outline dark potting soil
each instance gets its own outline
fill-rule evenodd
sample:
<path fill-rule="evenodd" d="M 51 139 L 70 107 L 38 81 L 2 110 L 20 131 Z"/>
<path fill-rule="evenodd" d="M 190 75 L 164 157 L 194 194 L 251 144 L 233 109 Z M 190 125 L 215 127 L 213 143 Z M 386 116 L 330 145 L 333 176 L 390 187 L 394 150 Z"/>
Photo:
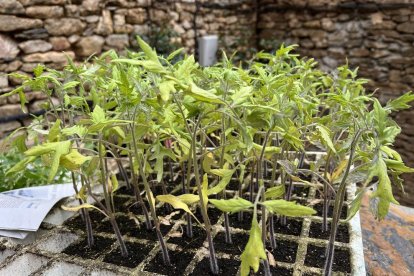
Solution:
<path fill-rule="evenodd" d="M 180 218 L 183 214 L 184 212 L 180 210 L 176 209 L 175 210 L 172 206 L 165 204 L 164 205 L 157 209 L 156 212 L 157 216 L 160 216 L 164 217 L 168 216 L 172 213 L 174 212 L 177 214 L 175 214 L 170 218 L 175 220 Z"/>
<path fill-rule="evenodd" d="M 306 199 L 307 195 L 308 197 L 309 191 L 310 188 L 305 186 L 301 186 L 295 185 L 293 191 L 292 190 L 292 195 L 295 195 L 299 197 L 305 197 Z"/>
<path fill-rule="evenodd" d="M 270 266 L 270 271 L 272 275 L 279 276 L 289 276 L 293 275 L 293 269 L 286 268 L 279 266 L 273 267 L 275 266 Z M 255 274 L 254 274 L 252 270 L 251 275 L 266 275 L 265 274 L 262 266 L 261 264 L 259 271 Z"/>
<path fill-rule="evenodd" d="M 298 247 L 298 245 L 296 242 L 284 240 L 278 240 L 277 238 L 276 243 L 276 249 L 272 250 L 272 249 L 268 243 L 267 248 L 272 254 L 276 261 L 277 262 L 279 261 L 289 263 L 294 263 L 296 259 L 296 255 Z"/>
<path fill-rule="evenodd" d="M 133 228 L 137 227 L 135 221 L 125 216 L 120 215 L 122 216 L 116 216 L 116 221 L 118 225 L 120 231 L 122 235 L 124 235 L 130 232 Z M 104 220 L 97 229 L 97 231 L 107 233 L 114 233 L 114 231 L 112 225 L 109 220 Z"/>
<path fill-rule="evenodd" d="M 221 252 L 237 255 L 240 255 L 243 251 L 247 243 L 249 238 L 248 234 L 240 233 L 232 233 L 231 235 L 232 243 L 230 244 L 226 243 L 225 238 L 225 234 L 224 232 L 220 232 L 214 237 L 213 241 L 214 245 L 216 251 Z"/>
<path fill-rule="evenodd" d="M 243 212 L 243 220 L 240 221 L 238 215 L 238 213 L 230 214 L 229 215 L 230 226 L 234 228 L 244 229 L 245 230 L 249 230 L 251 227 L 252 218 L 252 214 L 249 212 Z"/>
<path fill-rule="evenodd" d="M 298 236 L 301 234 L 302 226 L 302 221 L 300 220 L 293 219 L 287 218 L 286 220 L 286 224 L 284 225 L 281 224 L 280 219 L 276 220 L 275 219 L 274 228 L 274 232 L 284 234 Z"/>
<path fill-rule="evenodd" d="M 64 225 L 71 229 L 78 230 L 82 230 L 86 232 L 86 225 L 80 214 L 75 217 L 66 221 Z M 95 229 L 98 227 L 99 222 L 103 220 L 105 217 L 103 214 L 98 211 L 94 210 L 89 210 L 89 215 L 91 220 L 92 228 Z"/>
<path fill-rule="evenodd" d="M 241 185 L 239 181 L 239 180 L 232 179 L 226 187 L 226 190 L 238 191 L 239 190 L 239 186 Z"/>
<path fill-rule="evenodd" d="M 208 208 L 208 215 L 210 220 L 210 224 L 213 225 L 217 223 L 219 219 L 222 214 L 222 213 L 219 209 L 213 208 Z M 200 208 L 197 208 L 196 212 L 195 213 L 195 217 L 202 223 L 203 223 L 203 219 Z"/>
<path fill-rule="evenodd" d="M 327 248 L 309 244 L 307 248 L 307 253 L 305 259 L 305 265 L 314 267 L 323 268 L 326 257 L 325 254 Z M 334 254 L 333 267 L 333 271 L 345 272 L 349 273 L 351 272 L 351 268 L 350 255 L 349 251 L 343 249 L 335 248 Z"/>
<path fill-rule="evenodd" d="M 127 186 L 124 186 L 120 188 L 114 193 L 117 195 L 125 195 L 132 196 L 134 195 L 134 191 L 132 187 L 128 188 Z"/>
<path fill-rule="evenodd" d="M 115 212 L 127 212 L 128 208 L 128 205 L 126 204 L 129 200 L 131 198 L 126 197 L 114 196 L 113 199 L 115 208 Z"/>
<path fill-rule="evenodd" d="M 169 250 L 169 254 L 171 265 L 169 266 L 164 263 L 162 253 L 161 251 L 157 253 L 157 255 L 145 266 L 144 270 L 147 271 L 156 273 L 164 275 L 169 275 L 174 276 L 183 275 L 183 273 L 194 256 L 194 254 L 187 252 L 175 251 Z"/>
<path fill-rule="evenodd" d="M 92 248 L 88 247 L 87 239 L 86 237 L 82 240 L 69 246 L 65 249 L 64 248 L 63 253 L 73 256 L 77 256 L 82 258 L 95 259 L 111 247 L 110 246 L 117 240 L 102 237 L 94 235 L 94 244 Z"/>
<path fill-rule="evenodd" d="M 187 249 L 185 248 L 197 249 L 201 247 L 206 239 L 206 233 L 204 229 L 200 227 L 193 225 L 192 229 L 193 234 L 193 238 L 189 238 L 186 233 L 185 226 L 186 225 L 182 225 L 183 229 L 180 231 L 183 231 L 183 236 L 181 237 L 171 237 L 168 241 L 168 243 L 171 243 L 179 245 L 183 248 Z"/>
<path fill-rule="evenodd" d="M 238 261 L 233 259 L 229 259 L 219 258 L 221 259 L 217 259 L 218 265 L 220 270 L 218 275 L 227 276 L 231 276 L 236 275 L 238 270 L 240 266 L 240 261 Z M 192 273 L 188 274 L 190 275 L 199 276 L 207 276 L 213 275 L 210 270 L 210 264 L 209 259 L 210 258 L 206 257 L 196 265 Z"/>
<path fill-rule="evenodd" d="M 330 233 L 330 222 L 328 222 L 328 230 L 324 232 L 322 230 L 322 223 L 312 221 L 310 227 L 309 233 L 309 237 L 313 238 L 322 239 L 329 239 Z M 347 225 L 341 224 L 339 224 L 337 231 L 335 240 L 341 242 L 345 243 L 349 243 L 349 231 Z"/>
<path fill-rule="evenodd" d="M 318 203 L 313 206 L 309 206 L 311 207 L 315 210 L 317 211 L 317 216 L 322 216 L 323 210 L 323 203 Z M 345 206 L 344 205 L 341 211 L 340 218 L 341 219 L 346 219 L 347 215 L 347 207 Z M 331 218 L 332 218 L 334 206 L 330 205 L 328 209 L 328 217 Z"/>
<path fill-rule="evenodd" d="M 315 198 L 322 199 L 323 199 L 323 191 L 321 190 L 316 190 Z M 335 195 L 333 194 L 329 194 L 331 195 L 327 198 L 333 200 L 335 197 Z M 348 199 L 348 195 L 346 192 L 344 200 L 347 201 Z"/>
<path fill-rule="evenodd" d="M 103 260 L 105 262 L 127 267 L 131 268 L 135 268 L 137 266 L 146 258 L 153 247 L 152 245 L 145 245 L 143 244 L 126 242 L 126 246 L 128 251 L 128 256 L 126 257 L 122 256 L 119 247 L 107 254 Z"/>
<path fill-rule="evenodd" d="M 141 227 L 135 226 L 129 229 L 128 235 L 140 239 L 145 239 L 153 241 L 157 241 L 157 236 L 156 232 L 155 227 L 149 231 L 146 227 L 145 223 L 143 223 L 139 226 Z M 170 225 L 160 224 L 160 230 L 162 235 L 164 236 L 169 232 L 173 225 Z"/>

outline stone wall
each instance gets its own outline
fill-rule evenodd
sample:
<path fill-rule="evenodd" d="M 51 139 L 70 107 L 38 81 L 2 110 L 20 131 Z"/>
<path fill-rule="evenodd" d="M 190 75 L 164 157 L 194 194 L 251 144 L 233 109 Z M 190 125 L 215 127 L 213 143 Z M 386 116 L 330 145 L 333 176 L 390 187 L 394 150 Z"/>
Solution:
<path fill-rule="evenodd" d="M 30 75 L 37 63 L 43 63 L 50 67 L 58 69 L 65 65 L 67 61 L 67 56 L 79 61 L 83 60 L 93 54 L 97 54 L 109 49 L 115 49 L 121 52 L 128 48 L 137 48 L 136 35 L 147 36 L 153 35 L 152 27 L 158 26 L 171 30 L 173 34 L 172 41 L 178 45 L 183 45 L 187 52 L 194 52 L 197 43 L 195 38 L 200 35 L 217 34 L 233 42 L 242 32 L 246 38 L 246 30 L 250 30 L 255 21 L 256 12 L 253 5 L 254 1 L 234 0 L 173 1 L 167 0 L 0 0 L 0 94 L 8 92 L 19 84 L 19 80 L 11 76 L 6 76 L 5 73 L 17 72 Z M 21 110 L 18 97 L 12 97 L 8 99 L 0 99 L 0 137 L 28 122 L 27 116 L 24 116 Z M 41 105 L 44 101 L 39 92 L 27 92 L 29 102 L 26 106 L 29 112 L 34 113 L 41 111 Z M 247 37 L 246 41 L 254 41 L 251 37 Z M 227 41 L 220 41 L 221 45 Z M 248 33 L 254 36 L 253 32 Z"/>
<path fill-rule="evenodd" d="M 262 39 L 273 39 L 275 44 L 283 43 L 299 45 L 298 52 L 303 55 L 315 58 L 325 70 L 330 70 L 341 64 L 345 64 L 347 59 L 350 66 L 354 68 L 359 66 L 359 76 L 370 79 L 367 90 L 371 92 L 378 88 L 375 93 L 384 102 L 414 88 L 414 2 L 409 0 L 379 0 L 375 1 L 323 0 L 293 0 L 288 1 L 278 0 L 262 0 L 260 6 L 258 21 L 258 36 Z M 398 115 L 396 119 L 402 128 L 402 133 L 396 144 L 407 164 L 414 168 L 414 110 L 412 109 Z M 411 196 L 399 199 L 402 203 L 414 205 L 414 176 L 411 174 L 404 177 L 406 181 L 406 192 Z"/>
<path fill-rule="evenodd" d="M 14 78 L 3 74 L 17 71 L 29 74 L 37 63 L 42 62 L 54 68 L 60 68 L 65 64 L 67 55 L 79 61 L 92 54 L 109 49 L 123 50 L 136 47 L 135 35 L 149 35 L 153 26 L 165 26 L 176 34 L 172 41 L 184 46 L 187 52 L 193 53 L 197 45 L 196 37 L 208 34 L 219 34 L 221 48 L 239 49 L 241 53 L 259 45 L 261 41 L 267 41 L 266 45 L 275 47 L 279 44 L 299 44 L 299 53 L 317 59 L 323 69 L 330 70 L 347 61 L 352 68 L 358 66 L 360 76 L 369 79 L 368 90 L 379 88 L 376 93 L 383 102 L 412 89 L 414 85 L 414 2 L 410 0 L 221 0 L 82 0 L 0 0 L 0 93 L 8 92 L 19 82 Z M 22 115 L 17 97 L 0 100 L 0 136 L 28 122 Z M 404 130 L 397 143 L 408 165 L 414 166 L 414 148 L 411 144 L 414 136 L 414 110 L 409 110 L 398 115 L 397 120 Z M 37 92 L 28 92 L 29 103 L 26 108 L 31 112 L 39 112 L 43 98 Z M 411 196 L 400 201 L 406 204 L 414 200 L 414 176 L 406 176 L 407 191 Z"/>

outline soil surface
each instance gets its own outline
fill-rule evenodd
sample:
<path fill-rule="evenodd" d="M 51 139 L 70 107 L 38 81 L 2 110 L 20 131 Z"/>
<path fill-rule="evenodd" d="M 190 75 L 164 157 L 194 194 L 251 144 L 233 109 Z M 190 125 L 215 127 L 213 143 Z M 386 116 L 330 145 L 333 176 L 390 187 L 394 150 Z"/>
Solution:
<path fill-rule="evenodd" d="M 130 228 L 128 235 L 140 239 L 145 239 L 153 241 L 157 241 L 157 235 L 155 229 L 155 228 L 149 230 L 145 227 L 147 226 L 143 222 L 139 228 L 137 226 L 135 227 Z M 173 225 L 168 225 L 160 224 L 160 230 L 162 235 L 164 236 L 171 230 L 172 226 Z"/>
<path fill-rule="evenodd" d="M 240 266 L 240 261 L 239 261 L 232 259 L 227 259 L 221 258 L 223 259 L 217 259 L 218 264 L 219 268 L 220 271 L 218 275 L 227 276 L 236 275 L 238 270 Z M 209 259 L 210 258 L 206 257 L 196 265 L 193 271 L 190 275 L 198 276 L 202 276 L 207 275 L 205 276 L 213 275 L 215 275 L 210 272 L 210 266 Z"/>
<path fill-rule="evenodd" d="M 185 225 L 182 225 L 182 229 L 178 229 L 183 233 L 182 237 L 173 237 L 169 238 L 168 243 L 171 243 L 179 245 L 183 248 L 186 248 L 197 249 L 202 246 L 204 242 L 206 239 L 206 234 L 205 230 L 198 226 L 193 225 L 192 229 L 193 231 L 193 237 L 189 238 L 186 233 Z"/>
<path fill-rule="evenodd" d="M 323 203 L 318 203 L 313 206 L 309 206 L 311 207 L 315 210 L 317 211 L 317 216 L 321 216 L 322 218 L 323 208 Z M 341 219 L 346 219 L 347 215 L 347 207 L 345 206 L 344 205 L 341 211 L 340 218 Z M 328 218 L 332 218 L 334 206 L 332 205 L 330 205 L 328 209 Z"/>
<path fill-rule="evenodd" d="M 301 234 L 302 226 L 302 221 L 300 220 L 293 219 L 287 218 L 286 220 L 286 224 L 284 225 L 281 224 L 280 220 L 276 220 L 275 218 L 274 229 L 277 234 L 278 233 L 290 235 L 298 236 Z"/>
<path fill-rule="evenodd" d="M 279 261 L 289 263 L 293 263 L 296 261 L 296 257 L 298 246 L 296 242 L 284 240 L 278 240 L 277 238 L 276 243 L 277 247 L 273 251 L 269 244 L 266 249 L 269 250 L 271 254 L 272 253 L 275 260 L 277 262 Z"/>
<path fill-rule="evenodd" d="M 243 251 L 248 241 L 249 237 L 247 234 L 241 233 L 232 233 L 231 238 L 232 238 L 232 242 L 231 244 L 227 244 L 225 240 L 225 233 L 223 232 L 219 232 L 215 237 L 213 240 L 214 246 L 216 251 L 221 252 L 237 255 L 240 255 Z"/>
<path fill-rule="evenodd" d="M 82 240 L 67 247 L 63 252 L 64 253 L 69 255 L 81 257 L 82 258 L 95 259 L 105 252 L 105 251 L 109 249 L 111 245 L 115 242 L 115 240 L 94 235 L 94 244 L 92 248 L 88 247 L 87 239 L 86 237 Z"/>
<path fill-rule="evenodd" d="M 126 242 L 126 246 L 128 251 L 128 256 L 122 256 L 119 247 L 106 255 L 103 261 L 105 262 L 127 267 L 134 268 L 140 264 L 148 255 L 151 250 L 152 250 L 153 246 L 136 243 L 130 243 Z"/>
<path fill-rule="evenodd" d="M 194 254 L 187 252 L 174 251 L 170 250 L 169 254 L 171 265 L 169 266 L 165 264 L 163 259 L 162 252 L 157 253 L 157 255 L 145 266 L 144 270 L 147 271 L 156 273 L 164 275 L 168 275 L 175 276 L 182 275 L 188 265 L 191 261 L 194 256 Z"/>
<path fill-rule="evenodd" d="M 252 214 L 248 212 L 243 212 L 243 220 L 240 221 L 238 215 L 238 213 L 230 214 L 229 215 L 230 226 L 234 228 L 244 229 L 245 230 L 249 230 L 251 227 L 252 218 Z"/>
<path fill-rule="evenodd" d="M 307 248 L 307 253 L 305 259 L 305 265 L 314 267 L 323 268 L 325 262 L 326 256 L 325 257 L 326 248 L 310 244 L 309 244 Z M 333 271 L 351 273 L 351 267 L 350 254 L 348 250 L 341 249 L 335 248 L 334 254 L 333 267 Z"/>
<path fill-rule="evenodd" d="M 270 271 L 272 275 L 279 276 L 289 276 L 293 275 L 293 270 L 291 269 L 286 268 L 278 266 L 275 267 L 271 266 L 270 267 Z M 262 265 L 261 267 L 258 272 L 259 273 L 253 274 L 255 273 L 251 273 L 251 275 L 265 275 Z"/>
<path fill-rule="evenodd" d="M 210 221 L 211 225 L 213 225 L 217 223 L 219 219 L 222 214 L 222 213 L 219 209 L 215 208 L 208 208 L 208 214 Z M 197 209 L 194 215 L 202 224 L 203 222 L 203 220 L 200 208 L 197 208 Z"/>
<path fill-rule="evenodd" d="M 78 230 L 82 230 L 86 232 L 86 225 L 84 221 L 80 215 L 78 215 L 73 218 L 67 221 L 64 225 L 71 229 Z M 91 220 L 92 228 L 95 229 L 98 227 L 99 222 L 103 220 L 105 217 L 103 214 L 98 211 L 94 210 L 89 210 L 89 215 Z"/>
<path fill-rule="evenodd" d="M 313 238 L 324 239 L 328 240 L 330 235 L 330 223 L 328 223 L 328 230 L 324 232 L 322 230 L 322 223 L 320 223 L 312 221 L 309 232 L 309 237 Z M 348 226 L 343 224 L 339 224 L 337 231 L 335 240 L 341 242 L 345 243 L 349 243 L 349 235 Z"/>

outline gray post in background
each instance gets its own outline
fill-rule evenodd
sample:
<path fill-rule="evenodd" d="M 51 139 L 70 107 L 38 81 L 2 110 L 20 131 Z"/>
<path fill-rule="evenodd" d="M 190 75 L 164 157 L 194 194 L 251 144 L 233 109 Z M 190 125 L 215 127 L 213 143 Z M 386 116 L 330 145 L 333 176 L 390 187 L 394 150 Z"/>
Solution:
<path fill-rule="evenodd" d="M 210 66 L 215 64 L 216 62 L 216 54 L 218 47 L 218 36 L 216 35 L 207 35 L 209 36 L 204 36 L 198 39 L 198 47 L 199 47 L 198 51 L 199 55 L 199 64 L 202 66 Z"/>

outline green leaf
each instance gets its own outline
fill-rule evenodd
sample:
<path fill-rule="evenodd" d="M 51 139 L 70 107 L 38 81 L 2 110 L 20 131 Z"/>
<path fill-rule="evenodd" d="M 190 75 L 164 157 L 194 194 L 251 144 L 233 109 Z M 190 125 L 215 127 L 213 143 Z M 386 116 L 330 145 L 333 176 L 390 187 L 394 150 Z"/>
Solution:
<path fill-rule="evenodd" d="M 185 92 L 186 93 L 190 96 L 197 100 L 204 102 L 211 103 L 222 103 L 222 101 L 218 96 L 214 94 L 216 90 L 212 90 L 208 91 L 203 89 L 192 83 L 189 87 Z"/>
<path fill-rule="evenodd" d="M 203 170 L 208 173 L 209 171 L 210 173 L 211 167 L 214 163 L 215 165 L 214 155 L 210 152 L 204 156 L 202 164 Z"/>
<path fill-rule="evenodd" d="M 261 204 L 264 205 L 269 212 L 281 215 L 294 217 L 303 216 L 308 216 L 312 215 L 316 213 L 316 211 L 309 207 L 304 206 L 300 205 L 295 202 L 280 199 L 278 200 L 270 200 L 262 202 Z"/>
<path fill-rule="evenodd" d="M 177 209 L 181 209 L 193 216 L 197 221 L 197 222 L 201 223 L 198 220 L 191 211 L 186 203 L 185 203 L 179 198 L 173 195 L 159 195 L 156 197 L 158 201 L 164 202 L 170 204 L 173 208 Z"/>
<path fill-rule="evenodd" d="M 117 178 L 115 174 L 112 174 L 111 177 L 112 188 L 112 192 L 115 192 L 119 187 L 119 183 Z"/>
<path fill-rule="evenodd" d="M 170 93 L 176 91 L 175 89 L 174 82 L 172 81 L 165 81 L 161 83 L 160 82 L 159 87 L 161 98 L 162 100 L 166 102 L 167 101 L 170 99 Z"/>
<path fill-rule="evenodd" d="M 325 127 L 321 125 L 316 126 L 316 127 L 320 134 L 322 141 L 325 145 L 329 147 L 330 150 L 334 153 L 336 153 L 336 151 L 330 136 L 331 136 L 330 131 Z"/>
<path fill-rule="evenodd" d="M 241 276 L 246 276 L 250 274 L 250 268 L 252 268 L 256 274 L 258 270 L 260 265 L 260 259 L 266 260 L 267 259 L 263 243 L 261 237 L 261 229 L 258 224 L 256 217 L 254 216 L 252 220 L 252 226 L 249 233 L 249 239 L 247 244 L 243 252 L 240 257 L 241 259 Z"/>
<path fill-rule="evenodd" d="M 92 157 L 88 157 L 81 154 L 75 149 L 72 149 L 68 154 L 61 156 L 60 161 L 60 165 L 67 169 L 71 171 L 78 170 L 86 161 L 91 160 Z"/>
<path fill-rule="evenodd" d="M 67 136 L 71 136 L 75 134 L 80 137 L 82 137 L 86 135 L 88 130 L 87 129 L 86 127 L 80 125 L 76 125 L 71 127 L 62 129 L 62 134 L 66 135 Z"/>
<path fill-rule="evenodd" d="M 221 179 L 217 185 L 207 191 L 208 195 L 211 195 L 219 193 L 224 190 L 230 181 L 235 170 L 233 169 L 214 169 L 210 170 L 210 174 L 211 173 L 221 177 Z"/>
<path fill-rule="evenodd" d="M 273 153 L 271 154 L 279 153 L 281 152 L 281 148 L 280 147 L 272 146 L 266 146 L 265 149 L 265 154 L 266 154 Z M 263 146 L 255 143 L 253 143 L 253 148 L 259 151 L 261 151 L 263 148 Z"/>
<path fill-rule="evenodd" d="M 251 202 L 242 198 L 234 198 L 232 199 L 227 199 L 229 200 L 222 199 L 218 200 L 214 199 L 209 199 L 210 204 L 211 203 L 217 208 L 224 212 L 230 212 L 232 213 L 246 210 L 254 206 Z"/>
<path fill-rule="evenodd" d="M 174 58 L 175 57 L 181 53 L 184 49 L 185 48 L 180 48 L 176 50 L 169 55 L 166 59 L 169 61 L 173 60 Z"/>
<path fill-rule="evenodd" d="M 6 172 L 6 175 L 10 175 L 14 173 L 20 172 L 24 170 L 25 170 L 27 165 L 37 159 L 36 158 L 35 156 L 29 156 L 15 164 L 15 165 Z"/>
<path fill-rule="evenodd" d="M 285 185 L 279 185 L 275 186 L 266 190 L 265 194 L 265 198 L 268 199 L 273 199 L 282 197 L 285 193 Z"/>
<path fill-rule="evenodd" d="M 400 173 L 410 173 L 414 172 L 414 168 L 407 167 L 403 162 L 404 161 L 400 161 L 388 159 L 384 159 L 388 169 L 391 169 Z"/>
<path fill-rule="evenodd" d="M 370 182 L 374 176 L 377 176 L 379 181 L 376 189 L 371 195 L 372 199 L 373 198 L 377 197 L 379 200 L 377 208 L 377 217 L 379 220 L 383 219 L 387 215 L 390 203 L 400 204 L 395 200 L 392 191 L 391 182 L 387 173 L 387 166 L 384 160 L 380 156 L 370 169 L 370 173 L 367 181 Z"/>
<path fill-rule="evenodd" d="M 14 138 L 11 144 L 16 147 L 19 152 L 22 153 L 27 150 L 27 147 L 25 142 L 27 137 L 26 133 L 24 133 L 22 134 L 14 137 Z"/>
<path fill-rule="evenodd" d="M 63 90 L 67 90 L 75 87 L 80 83 L 77 81 L 72 81 L 65 83 L 63 86 Z"/>
<path fill-rule="evenodd" d="M 92 113 L 91 114 L 91 118 L 94 124 L 97 124 L 106 122 L 106 116 L 104 110 L 98 105 L 96 105 Z"/>
<path fill-rule="evenodd" d="M 156 51 L 151 48 L 147 43 L 138 36 L 137 35 L 137 40 L 140 47 L 145 54 L 148 59 L 156 63 L 160 63 L 157 55 Z"/>
<path fill-rule="evenodd" d="M 402 161 L 402 159 L 399 153 L 396 151 L 387 146 L 382 146 L 380 147 L 381 151 L 382 151 L 388 155 L 388 157 L 392 158 L 398 161 Z"/>
<path fill-rule="evenodd" d="M 33 70 L 35 77 L 39 77 L 44 71 L 45 67 L 43 64 L 38 64 Z"/>
<path fill-rule="evenodd" d="M 363 188 L 357 194 L 353 201 L 351 202 L 350 207 L 348 212 L 348 216 L 346 220 L 347 221 L 348 221 L 354 217 L 355 215 L 359 210 L 361 205 L 362 199 L 367 189 Z"/>
<path fill-rule="evenodd" d="M 60 131 L 61 120 L 59 119 L 57 119 L 51 128 L 50 128 L 48 136 L 48 140 L 49 142 L 53 142 L 57 141 L 59 137 Z"/>
<path fill-rule="evenodd" d="M 410 91 L 395 99 L 391 100 L 387 102 L 386 108 L 392 110 L 392 111 L 396 111 L 410 108 L 411 106 L 408 104 L 413 101 L 414 101 L 414 94 Z"/>
<path fill-rule="evenodd" d="M 20 102 L 22 111 L 25 113 L 27 113 L 26 109 L 25 108 L 25 104 L 28 103 L 26 96 L 23 90 L 24 89 L 20 89 L 18 90 Z"/>
<path fill-rule="evenodd" d="M 198 195 L 190 194 L 184 194 L 177 196 L 177 197 L 186 204 L 190 205 L 199 201 L 200 199 Z"/>

